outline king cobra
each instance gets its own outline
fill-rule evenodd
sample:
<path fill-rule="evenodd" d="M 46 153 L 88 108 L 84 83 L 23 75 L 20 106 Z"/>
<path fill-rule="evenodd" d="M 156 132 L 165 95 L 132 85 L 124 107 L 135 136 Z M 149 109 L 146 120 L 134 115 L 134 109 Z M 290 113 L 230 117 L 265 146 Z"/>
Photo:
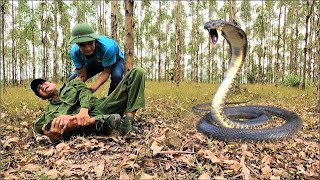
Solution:
<path fill-rule="evenodd" d="M 215 94 L 211 104 L 211 110 L 200 110 L 201 104 L 193 107 L 193 111 L 204 111 L 208 113 L 201 118 L 197 125 L 197 130 L 207 136 L 213 138 L 220 140 L 266 141 L 277 140 L 286 138 L 295 134 L 302 128 L 302 121 L 296 113 L 280 108 L 269 106 L 247 106 L 225 107 L 227 97 L 231 89 L 236 76 L 245 58 L 247 49 L 247 38 L 246 34 L 242 29 L 235 25 L 224 21 L 213 20 L 205 23 L 204 27 L 209 33 L 213 44 L 215 45 L 218 41 L 218 31 L 220 31 L 222 36 L 227 40 L 231 49 L 231 59 L 229 67 L 225 76 L 221 84 Z M 267 127 L 267 128 L 261 126 L 270 122 L 274 117 L 282 118 L 285 122 L 278 126 Z"/>

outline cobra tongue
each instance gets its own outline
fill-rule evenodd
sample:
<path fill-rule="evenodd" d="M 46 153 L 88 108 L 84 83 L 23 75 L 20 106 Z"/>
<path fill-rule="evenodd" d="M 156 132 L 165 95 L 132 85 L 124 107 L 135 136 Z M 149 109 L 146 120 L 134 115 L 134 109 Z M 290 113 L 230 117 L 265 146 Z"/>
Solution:
<path fill-rule="evenodd" d="M 214 46 L 216 45 L 218 40 L 218 36 L 212 35 L 212 42 Z"/>

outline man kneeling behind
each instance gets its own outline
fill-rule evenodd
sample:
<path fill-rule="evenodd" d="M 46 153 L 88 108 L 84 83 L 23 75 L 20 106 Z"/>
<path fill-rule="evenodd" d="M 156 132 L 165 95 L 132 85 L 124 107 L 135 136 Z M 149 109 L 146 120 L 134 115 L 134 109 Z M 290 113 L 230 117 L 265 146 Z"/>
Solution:
<path fill-rule="evenodd" d="M 79 80 L 75 79 L 65 84 L 58 90 L 55 84 L 43 79 L 34 79 L 31 83 L 31 88 L 38 97 L 49 101 L 49 104 L 45 111 L 34 123 L 34 128 L 38 133 L 46 135 L 53 141 L 76 134 L 95 131 L 106 134 L 110 134 L 113 130 L 118 129 L 121 135 L 125 135 L 133 129 L 133 123 L 136 111 L 145 106 L 144 90 L 145 88 L 145 75 L 143 69 L 139 68 L 134 68 L 125 76 L 114 91 L 108 96 L 99 99 L 92 95 L 91 89 L 87 88 L 85 83 Z M 124 115 L 124 119 L 120 117 Z"/>

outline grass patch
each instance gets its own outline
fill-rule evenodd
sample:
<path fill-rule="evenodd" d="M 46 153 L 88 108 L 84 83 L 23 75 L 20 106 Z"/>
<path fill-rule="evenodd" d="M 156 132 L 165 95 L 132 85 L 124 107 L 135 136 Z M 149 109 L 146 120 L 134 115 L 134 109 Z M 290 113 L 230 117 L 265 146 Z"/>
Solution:
<path fill-rule="evenodd" d="M 211 102 L 219 84 L 200 83 L 190 82 L 182 82 L 179 87 L 175 84 L 170 82 L 159 82 L 147 81 L 145 90 L 146 100 L 146 110 L 147 116 L 144 117 L 149 119 L 149 115 L 154 118 L 160 116 L 164 119 L 168 119 L 171 120 L 177 118 L 183 119 L 184 123 L 192 123 L 195 121 L 194 117 L 190 117 L 193 113 L 191 111 L 192 106 L 199 103 Z M 255 105 L 270 105 L 278 107 L 282 107 L 298 113 L 302 113 L 307 120 L 309 115 L 302 112 L 310 112 L 314 111 L 316 102 L 316 93 L 315 88 L 308 87 L 305 91 L 294 87 L 278 86 L 277 87 L 271 84 L 247 84 L 245 85 L 240 85 L 240 91 L 232 91 L 227 101 L 232 102 L 251 100 L 248 104 Z M 38 111 L 42 111 L 46 107 L 47 102 L 35 96 L 29 87 L 8 87 L 2 94 L 1 100 L 2 116 L 8 116 L 13 118 L 13 122 L 15 122 L 22 118 L 31 123 L 35 117 L 33 114 L 39 115 Z M 107 83 L 94 94 L 98 97 L 106 96 L 109 87 L 109 83 Z"/>

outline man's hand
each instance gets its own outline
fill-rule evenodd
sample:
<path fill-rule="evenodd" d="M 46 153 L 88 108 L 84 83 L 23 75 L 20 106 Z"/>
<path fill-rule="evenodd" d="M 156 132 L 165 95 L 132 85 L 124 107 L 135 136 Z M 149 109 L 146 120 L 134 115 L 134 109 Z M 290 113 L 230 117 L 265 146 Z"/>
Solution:
<path fill-rule="evenodd" d="M 77 123 L 79 127 L 85 127 L 89 125 L 90 125 L 90 117 L 88 113 L 88 108 L 81 108 L 79 113 L 78 114 L 74 116 L 77 120 Z"/>
<path fill-rule="evenodd" d="M 90 89 L 93 94 L 97 89 L 93 87 L 92 88 L 91 86 L 87 88 Z"/>
<path fill-rule="evenodd" d="M 47 136 L 53 141 L 55 141 L 59 139 L 65 131 L 67 127 L 68 123 L 69 122 L 60 117 L 57 117 L 52 120 L 50 129 L 48 131 L 46 128 L 47 124 L 44 124 L 42 128 L 43 133 Z"/>

